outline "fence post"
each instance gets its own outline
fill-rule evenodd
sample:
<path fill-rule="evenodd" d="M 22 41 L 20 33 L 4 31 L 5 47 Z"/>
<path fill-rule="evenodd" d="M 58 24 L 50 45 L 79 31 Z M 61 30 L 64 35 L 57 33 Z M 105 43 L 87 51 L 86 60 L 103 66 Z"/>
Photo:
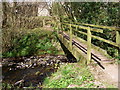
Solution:
<path fill-rule="evenodd" d="M 116 42 L 119 46 L 120 44 L 120 32 L 118 31 L 116 31 Z M 118 50 L 116 52 L 116 56 L 120 56 L 120 47 L 118 47 Z"/>
<path fill-rule="evenodd" d="M 45 25 L 45 19 L 43 17 L 43 28 Z"/>
<path fill-rule="evenodd" d="M 58 35 L 58 31 L 59 25 L 58 27 L 59 24 L 57 16 L 56 19 L 56 25 L 57 33 Z"/>
<path fill-rule="evenodd" d="M 61 19 L 61 31 L 59 31 L 63 34 L 64 27 L 63 26 L 63 21 Z M 64 38 L 62 34 L 62 42 Z"/>
<path fill-rule="evenodd" d="M 57 34 L 59 34 L 60 26 L 59 27 L 60 23 L 58 20 L 57 24 L 58 22 L 57 27 Z"/>
<path fill-rule="evenodd" d="M 91 32 L 90 28 L 88 28 L 87 33 L 87 64 L 89 64 L 91 60 Z"/>
<path fill-rule="evenodd" d="M 63 21 L 61 21 L 61 33 L 63 30 Z"/>
<path fill-rule="evenodd" d="M 70 43 L 69 44 L 71 52 L 72 50 L 72 28 L 70 23 L 70 33 L 69 31 L 70 39 Z"/>
<path fill-rule="evenodd" d="M 59 30 L 63 29 L 61 27 L 61 23 L 59 18 Z"/>
<path fill-rule="evenodd" d="M 77 32 L 76 35 L 74 30 L 74 34 L 77 38 Z M 76 32 L 78 28 L 78 27 L 77 25 L 76 28 Z"/>
<path fill-rule="evenodd" d="M 53 25 L 55 31 L 55 16 L 53 19 Z"/>

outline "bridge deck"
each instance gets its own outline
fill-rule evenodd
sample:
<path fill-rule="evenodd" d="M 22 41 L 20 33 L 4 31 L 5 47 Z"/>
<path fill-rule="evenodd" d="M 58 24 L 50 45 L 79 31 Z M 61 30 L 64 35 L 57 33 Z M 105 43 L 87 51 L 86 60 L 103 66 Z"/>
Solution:
<path fill-rule="evenodd" d="M 94 48 L 91 49 L 92 56 L 93 58 L 91 59 L 95 59 L 99 61 L 107 63 L 108 62 L 110 63 L 115 60 L 113 59 L 108 58 L 110 57 L 105 56 L 105 54 L 103 54 L 103 53 L 98 51 Z M 76 38 L 77 37 L 73 36 L 72 44 L 76 46 L 76 47 L 80 46 L 80 50 L 81 48 L 82 50 L 86 55 L 87 53 L 87 43 L 86 45 L 87 41 L 86 43 L 84 41 L 84 43 Z M 63 36 L 65 40 L 66 38 L 69 42 L 69 38 L 70 38 L 68 34 L 66 32 L 64 32 L 60 34 L 64 35 Z"/>

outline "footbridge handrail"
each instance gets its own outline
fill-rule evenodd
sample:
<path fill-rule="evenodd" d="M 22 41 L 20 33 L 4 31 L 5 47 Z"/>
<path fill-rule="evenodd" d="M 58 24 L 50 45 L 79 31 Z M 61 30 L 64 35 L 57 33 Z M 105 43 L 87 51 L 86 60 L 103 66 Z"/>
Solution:
<path fill-rule="evenodd" d="M 118 31 L 120 31 L 120 27 L 110 26 L 97 25 L 91 24 L 82 23 L 74 22 L 74 24 L 78 25 L 89 26 L 95 28 L 96 27 L 97 28 L 104 29 L 108 29 Z M 67 21 L 63 22 L 66 23 L 70 23 Z"/>
<path fill-rule="evenodd" d="M 118 27 L 113 27 L 98 25 L 89 24 L 79 23 L 75 23 L 65 22 L 61 22 L 63 23 L 59 23 L 61 24 L 61 28 L 65 27 L 68 28 L 69 28 L 70 43 L 69 44 L 72 50 L 72 45 L 73 35 L 74 33 L 72 32 L 82 33 L 80 34 L 87 35 L 87 54 L 88 64 L 90 62 L 91 58 L 91 39 L 94 38 L 109 44 L 114 46 L 118 48 L 118 51 L 116 53 L 118 54 L 119 53 L 120 45 L 120 28 Z M 92 32 L 96 32 L 103 33 L 104 29 L 105 31 L 106 29 L 111 30 L 109 31 L 114 30 L 116 33 L 116 42 L 111 41 L 98 36 L 92 35 L 91 31 Z"/>
<path fill-rule="evenodd" d="M 78 25 L 65 23 L 61 23 L 68 26 L 72 25 L 70 26 L 78 28 L 85 30 L 89 30 L 90 28 L 90 31 L 99 32 L 99 33 L 103 33 L 103 29 L 98 29 L 93 27 L 85 26 Z M 120 44 L 119 46 L 120 43 L 117 43 L 119 41 L 115 40 L 117 41 L 115 42 L 108 40 L 105 39 L 94 35 L 91 35 L 91 37 L 102 41 L 112 45 L 116 47 L 120 47 Z M 117 35 L 118 34 L 119 34 L 119 33 L 118 29 L 119 31 L 120 29 L 117 28 L 115 29 L 115 27 L 106 27 L 106 26 L 103 27 L 106 28 L 104 27 L 108 28 L 106 29 L 111 28 L 109 29 L 113 28 L 115 31 L 116 30 L 116 38 L 116 39 L 120 37 L 118 37 L 119 35 Z M 83 32 L 84 31 L 74 30 L 75 31 L 85 35 L 87 35 L 87 33 Z M 119 40 L 120 42 L 120 39 L 118 39 Z"/>

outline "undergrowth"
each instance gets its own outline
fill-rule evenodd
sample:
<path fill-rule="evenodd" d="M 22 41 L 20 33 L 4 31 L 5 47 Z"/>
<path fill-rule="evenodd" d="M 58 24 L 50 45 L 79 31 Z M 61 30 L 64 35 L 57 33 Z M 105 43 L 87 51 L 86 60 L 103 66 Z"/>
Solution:
<path fill-rule="evenodd" d="M 34 55 L 47 54 L 45 53 L 49 54 L 53 54 L 57 53 L 57 49 L 52 45 L 51 40 L 54 39 L 55 41 L 55 34 L 53 32 L 44 30 L 41 30 L 41 28 L 37 28 L 35 29 L 23 30 L 23 31 L 21 30 L 22 35 L 21 33 L 20 36 L 14 36 L 14 37 L 11 41 L 12 45 L 10 47 L 7 51 L 3 53 L 3 57 L 14 57 L 25 56 Z"/>

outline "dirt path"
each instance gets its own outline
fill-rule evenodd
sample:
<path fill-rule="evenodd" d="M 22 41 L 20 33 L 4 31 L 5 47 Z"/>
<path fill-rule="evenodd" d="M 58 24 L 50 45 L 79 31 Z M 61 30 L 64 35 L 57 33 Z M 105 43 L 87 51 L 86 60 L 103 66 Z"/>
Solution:
<path fill-rule="evenodd" d="M 47 25 L 42 28 L 49 31 L 53 31 L 52 27 L 49 25 Z"/>
<path fill-rule="evenodd" d="M 103 69 L 97 65 L 95 65 L 95 63 L 91 64 L 89 67 L 91 72 L 97 80 L 98 80 L 106 85 L 107 87 L 108 88 L 113 87 L 111 88 L 115 87 L 113 88 L 118 88 L 118 66 L 114 64 L 103 64 L 105 63 L 101 64 L 106 68 L 104 69 Z"/>

